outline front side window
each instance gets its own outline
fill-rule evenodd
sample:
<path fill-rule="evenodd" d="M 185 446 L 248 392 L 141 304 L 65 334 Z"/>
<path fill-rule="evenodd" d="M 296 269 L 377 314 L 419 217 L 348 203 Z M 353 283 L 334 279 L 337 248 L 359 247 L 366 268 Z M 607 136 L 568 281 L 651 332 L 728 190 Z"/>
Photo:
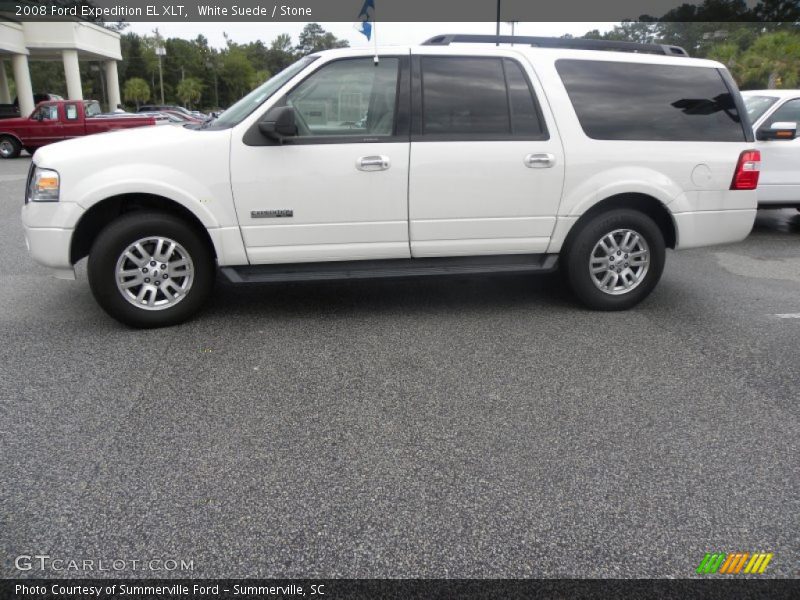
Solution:
<path fill-rule="evenodd" d="M 302 58 L 274 76 L 242 98 L 226 110 L 217 118 L 207 123 L 203 128 L 216 129 L 224 129 L 235 126 L 248 116 L 259 107 L 268 99 L 318 57 L 312 55 Z"/>
<path fill-rule="evenodd" d="M 58 105 L 44 105 L 39 107 L 36 113 L 37 118 L 40 120 L 58 120 Z"/>
<path fill-rule="evenodd" d="M 556 68 L 564 84 L 583 130 L 589 138 L 602 140 L 677 141 L 711 141 L 724 142 L 745 141 L 745 134 L 734 99 L 718 70 L 706 67 L 620 62 L 561 59 L 556 61 Z"/>
<path fill-rule="evenodd" d="M 542 138 L 545 134 L 544 129 L 531 87 L 522 69 L 515 60 L 490 57 L 465 57 L 427 56 L 421 59 L 422 102 L 422 136 L 451 136 L 462 139 L 468 138 L 479 139 L 484 136 L 501 138 L 526 137 Z"/>
<path fill-rule="evenodd" d="M 394 131 L 398 87 L 399 59 L 389 57 L 381 58 L 379 64 L 375 64 L 372 57 L 334 61 L 322 67 L 286 95 L 285 104 L 294 108 L 299 137 L 337 136 L 374 137 L 391 136 Z"/>
<path fill-rule="evenodd" d="M 794 99 L 787 102 L 777 109 L 768 119 L 770 123 L 783 122 L 795 122 L 800 128 L 800 99 Z"/>

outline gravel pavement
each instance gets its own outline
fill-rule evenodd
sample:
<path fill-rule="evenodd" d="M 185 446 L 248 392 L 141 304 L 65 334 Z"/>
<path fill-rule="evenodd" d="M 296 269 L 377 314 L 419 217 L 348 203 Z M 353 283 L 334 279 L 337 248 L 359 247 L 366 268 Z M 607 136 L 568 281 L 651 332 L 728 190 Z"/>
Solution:
<path fill-rule="evenodd" d="M 65 560 L 138 560 L 112 575 L 234 577 L 691 577 L 706 551 L 773 551 L 767 575 L 797 578 L 800 553 L 800 212 L 761 211 L 752 235 L 742 244 L 668 253 L 665 277 L 648 301 L 628 313 L 594 313 L 578 307 L 555 275 L 233 286 L 220 278 L 210 306 L 198 319 L 180 327 L 149 331 L 129 330 L 107 317 L 91 298 L 83 261 L 76 282 L 54 280 L 26 254 L 19 214 L 28 159 L 0 162 L 0 576 L 109 575 L 102 572 L 17 571 L 16 556 L 42 554 Z M 150 559 L 192 561 L 193 571 L 141 571 Z"/>

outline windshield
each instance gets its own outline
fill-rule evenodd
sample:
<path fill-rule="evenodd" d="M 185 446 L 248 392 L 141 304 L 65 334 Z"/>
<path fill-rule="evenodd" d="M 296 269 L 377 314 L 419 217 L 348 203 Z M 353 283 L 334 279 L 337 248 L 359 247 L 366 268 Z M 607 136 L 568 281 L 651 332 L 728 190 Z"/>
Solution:
<path fill-rule="evenodd" d="M 209 128 L 218 129 L 232 127 L 239 123 L 249 115 L 286 83 L 318 57 L 312 56 L 307 56 L 294 63 L 245 96 L 229 108 L 210 124 Z"/>
<path fill-rule="evenodd" d="M 750 118 L 751 123 L 755 124 L 758 119 L 779 99 L 775 97 L 763 96 L 744 96 L 744 101 L 747 113 Z"/>

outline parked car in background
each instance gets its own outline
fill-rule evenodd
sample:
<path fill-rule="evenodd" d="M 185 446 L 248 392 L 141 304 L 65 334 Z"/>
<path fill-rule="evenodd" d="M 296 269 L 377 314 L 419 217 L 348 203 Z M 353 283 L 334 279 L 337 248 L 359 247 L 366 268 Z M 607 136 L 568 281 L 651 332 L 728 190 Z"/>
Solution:
<path fill-rule="evenodd" d="M 797 129 L 800 125 L 800 90 L 755 90 L 742 92 L 750 119 L 754 126 L 757 147 L 761 153 L 762 166 L 758 189 L 758 204 L 760 208 L 783 208 L 794 207 L 800 210 L 800 140 L 797 136 Z"/>
<path fill-rule="evenodd" d="M 149 112 L 132 113 L 132 115 L 137 116 L 149 116 L 161 121 L 163 121 L 169 124 L 178 125 L 186 125 L 187 121 L 183 118 L 164 112 L 158 111 L 153 111 Z"/>
<path fill-rule="evenodd" d="M 40 103 L 29 117 L 4 120 L 0 121 L 0 158 L 16 158 L 24 148 L 30 155 L 39 147 L 56 142 L 97 133 L 158 124 L 158 120 L 150 116 L 102 114 L 99 102 L 90 100 L 82 101 L 67 101 L 61 100 Z"/>
<path fill-rule="evenodd" d="M 67 141 L 40 150 L 32 160 L 22 218 L 30 254 L 61 277 L 74 278 L 74 264 L 88 255 L 88 282 L 97 301 L 113 318 L 136 327 L 156 327 L 182 322 L 197 312 L 211 293 L 218 268 L 234 283 L 488 273 L 542 273 L 561 268 L 576 297 L 593 310 L 623 310 L 637 305 L 657 286 L 669 248 L 680 249 L 741 241 L 755 222 L 759 158 L 737 86 L 722 63 L 690 58 L 678 47 L 591 40 L 449 35 L 409 48 L 346 48 L 307 55 L 230 107 L 222 116 L 199 127 L 162 127 Z"/>
<path fill-rule="evenodd" d="M 199 124 L 203 123 L 207 119 L 197 117 L 192 114 L 188 114 L 178 111 L 165 109 L 158 112 L 162 114 L 168 115 L 178 119 L 183 122 L 188 123 L 192 123 Z"/>
<path fill-rule="evenodd" d="M 184 107 L 175 105 L 159 105 L 149 104 L 140 106 L 137 112 L 169 111 L 176 112 L 180 113 L 188 117 L 192 117 L 195 116 L 192 111 L 189 110 Z"/>

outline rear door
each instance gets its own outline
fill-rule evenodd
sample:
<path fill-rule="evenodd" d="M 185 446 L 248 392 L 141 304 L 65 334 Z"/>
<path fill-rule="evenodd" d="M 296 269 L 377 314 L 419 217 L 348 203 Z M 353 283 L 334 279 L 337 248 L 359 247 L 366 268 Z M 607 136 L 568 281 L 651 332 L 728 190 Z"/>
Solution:
<path fill-rule="evenodd" d="M 538 253 L 545 251 L 554 227 L 564 178 L 564 158 L 561 144 L 550 117 L 546 120 L 540 100 L 541 90 L 533 72 L 521 59 L 499 56 L 462 56 L 432 53 L 415 55 L 412 61 L 412 128 L 409 188 L 410 246 L 413 257 Z"/>
<path fill-rule="evenodd" d="M 62 139 L 69 139 L 84 135 L 85 131 L 85 126 L 82 117 L 81 107 L 78 102 L 68 102 L 63 105 L 63 124 Z"/>
<path fill-rule="evenodd" d="M 758 142 L 758 147 L 761 153 L 761 172 L 759 180 L 758 195 L 760 202 L 778 203 L 783 202 L 800 202 L 800 139 L 796 138 L 792 140 L 771 140 Z M 800 129 L 800 97 L 788 100 L 778 107 L 761 122 L 761 127 L 768 127 L 777 122 L 795 122 Z"/>

